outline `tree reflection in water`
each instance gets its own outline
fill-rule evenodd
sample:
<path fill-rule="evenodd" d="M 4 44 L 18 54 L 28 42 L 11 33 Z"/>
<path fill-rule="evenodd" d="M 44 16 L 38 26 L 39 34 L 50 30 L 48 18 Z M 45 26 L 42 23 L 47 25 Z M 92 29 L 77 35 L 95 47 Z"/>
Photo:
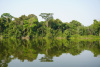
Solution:
<path fill-rule="evenodd" d="M 91 51 L 94 55 L 94 57 L 96 57 L 100 55 L 100 41 L 71 41 L 71 40 L 69 41 L 65 39 L 62 40 L 60 39 L 53 40 L 49 39 L 37 39 L 29 40 L 13 39 L 4 39 L 0 40 L 0 67 L 7 67 L 8 63 L 12 61 L 11 60 L 15 59 L 17 58 L 23 62 L 25 61 L 23 60 L 28 60 L 29 62 L 33 62 L 32 61 L 37 59 L 38 55 L 39 54 L 43 54 L 46 56 L 42 57 L 41 56 L 40 62 L 53 62 L 53 58 L 54 56 L 59 57 L 61 55 L 63 54 L 61 53 L 69 53 L 74 56 L 77 55 L 79 55 L 82 51 L 87 50 Z M 13 57 L 13 58 L 11 57 L 12 55 Z"/>

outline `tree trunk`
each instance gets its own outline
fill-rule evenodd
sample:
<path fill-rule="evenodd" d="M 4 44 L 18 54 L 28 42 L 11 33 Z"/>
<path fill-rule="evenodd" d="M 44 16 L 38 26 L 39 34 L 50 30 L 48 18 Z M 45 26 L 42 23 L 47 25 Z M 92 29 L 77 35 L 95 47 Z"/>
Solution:
<path fill-rule="evenodd" d="M 46 25 L 48 28 L 48 21 L 46 21 Z"/>
<path fill-rule="evenodd" d="M 48 55 L 48 49 L 46 49 L 46 55 Z"/>
<path fill-rule="evenodd" d="M 42 29 L 42 40 L 43 38 L 43 27 Z"/>

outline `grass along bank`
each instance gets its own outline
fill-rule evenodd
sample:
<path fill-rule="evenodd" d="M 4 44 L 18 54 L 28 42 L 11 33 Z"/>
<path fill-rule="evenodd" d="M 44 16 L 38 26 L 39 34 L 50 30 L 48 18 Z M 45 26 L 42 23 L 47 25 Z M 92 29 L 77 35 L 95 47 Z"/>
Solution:
<path fill-rule="evenodd" d="M 99 40 L 100 38 L 100 36 L 89 35 L 83 36 L 77 35 L 73 35 L 69 38 L 71 39 L 75 39 L 88 40 L 88 39 Z"/>

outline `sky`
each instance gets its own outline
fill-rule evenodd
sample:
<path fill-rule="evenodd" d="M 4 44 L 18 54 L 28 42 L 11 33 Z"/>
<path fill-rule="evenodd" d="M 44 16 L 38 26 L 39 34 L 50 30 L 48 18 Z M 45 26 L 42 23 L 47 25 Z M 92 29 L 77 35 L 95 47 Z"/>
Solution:
<path fill-rule="evenodd" d="M 54 19 L 59 19 L 63 22 L 71 22 L 72 20 L 76 20 L 83 24 L 84 26 L 88 26 L 92 24 L 93 24 L 93 20 L 95 19 L 99 21 L 100 21 L 100 0 L 0 0 L 0 16 L 4 13 L 10 13 L 12 16 L 17 17 L 21 17 L 19 16 L 24 15 L 35 14 L 37 16 L 39 21 L 45 21 L 38 15 L 41 13 L 51 13 L 55 14 L 53 15 Z"/>

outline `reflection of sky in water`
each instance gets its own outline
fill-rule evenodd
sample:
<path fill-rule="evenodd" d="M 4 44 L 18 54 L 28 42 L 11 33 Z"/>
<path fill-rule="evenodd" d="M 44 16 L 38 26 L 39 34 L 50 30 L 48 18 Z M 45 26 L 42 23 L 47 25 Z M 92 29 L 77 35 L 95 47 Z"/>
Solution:
<path fill-rule="evenodd" d="M 40 62 L 39 58 L 40 59 L 41 57 L 45 57 L 44 56 L 43 54 L 38 54 L 38 58 L 32 62 L 28 62 L 26 59 L 24 62 L 19 61 L 21 60 L 16 59 L 12 60 L 8 65 L 8 67 L 100 67 L 100 58 L 96 57 L 94 57 L 93 53 L 89 51 L 86 50 L 81 53 L 80 54 L 80 55 L 73 56 L 69 54 L 65 54 L 65 53 L 58 57 L 53 57 L 53 62 Z"/>

